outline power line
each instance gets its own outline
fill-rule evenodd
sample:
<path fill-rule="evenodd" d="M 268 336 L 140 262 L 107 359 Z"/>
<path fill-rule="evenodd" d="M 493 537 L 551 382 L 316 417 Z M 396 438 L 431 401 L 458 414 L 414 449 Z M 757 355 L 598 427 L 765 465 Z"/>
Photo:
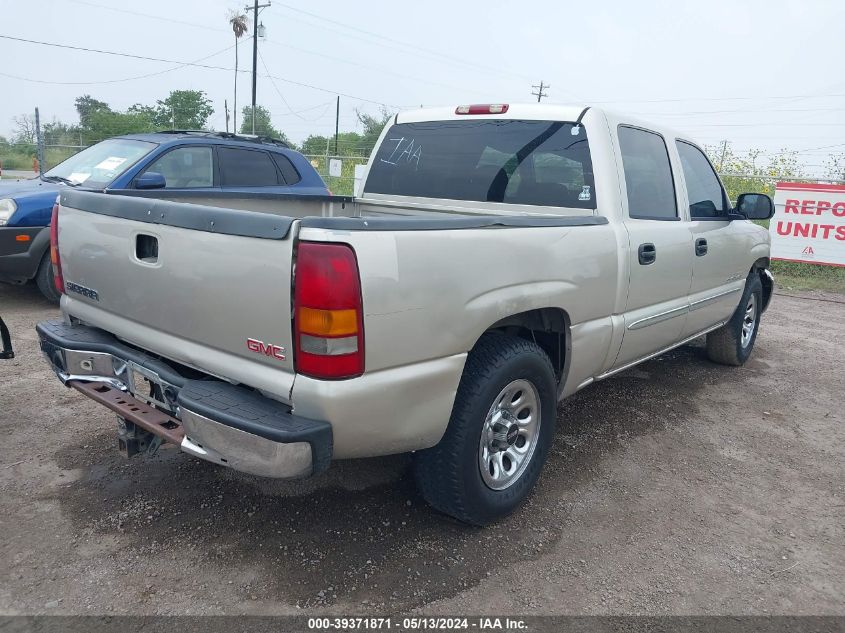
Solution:
<path fill-rule="evenodd" d="M 306 117 L 302 117 L 299 112 L 293 110 L 269 73 L 269 70 L 259 50 L 258 56 L 270 80 L 273 87 L 289 112 L 291 114 L 304 121 L 310 121 Z M 315 106 L 315 108 L 309 108 L 311 109 L 315 109 L 320 106 Z M 320 104 L 324 106 L 328 104 Z M 316 120 L 315 118 L 312 122 Z"/>
<path fill-rule="evenodd" d="M 525 79 L 527 76 L 500 68 L 495 68 L 464 59 L 445 53 L 412 44 L 358 27 L 352 26 L 345 23 L 277 1 L 275 6 L 281 6 L 291 11 L 309 16 L 318 20 L 337 25 L 343 28 L 360 33 L 410 49 L 436 57 L 450 64 L 459 64 L 485 70 L 498 75 L 505 74 Z"/>
<path fill-rule="evenodd" d="M 118 83 L 148 78 L 161 75 L 175 71 L 188 66 L 195 66 L 200 62 L 211 58 L 233 49 L 235 44 L 214 53 L 197 59 L 191 62 L 185 62 L 171 68 L 160 71 L 119 79 L 81 82 L 75 81 L 52 81 L 42 80 L 0 72 L 0 76 L 3 76 L 27 82 L 33 83 L 53 85 L 97 85 Z"/>
<path fill-rule="evenodd" d="M 220 66 L 160 58 L 78 46 L 29 39 L 0 34 L 0 39 L 22 42 L 32 44 L 79 51 L 164 63 L 168 63 L 214 70 L 221 70 L 232 72 L 234 68 Z M 398 107 L 394 105 L 361 97 L 282 77 L 273 75 L 265 76 L 280 81 L 335 95 L 339 95 L 359 101 L 389 107 Z M 238 69 L 238 72 L 249 73 L 248 70 Z M 54 83 L 61 84 L 61 82 L 43 82 L 47 83 Z"/>
<path fill-rule="evenodd" d="M 208 65 L 191 62 L 184 62 L 176 60 L 146 56 L 127 53 L 104 50 L 72 45 L 55 43 L 29 39 L 0 34 L 0 39 L 3 39 L 38 45 L 60 48 L 127 58 L 174 64 L 219 70 L 232 70 L 234 69 L 218 66 Z"/>
<path fill-rule="evenodd" d="M 442 87 L 457 91 L 464 91 L 464 88 L 443 83 L 410 75 L 404 72 L 398 72 L 383 67 L 375 66 L 338 57 L 296 46 L 291 44 L 274 41 L 268 39 L 266 42 L 279 46 L 299 51 L 306 54 L 324 58 L 336 62 L 342 63 L 373 70 L 383 74 L 392 75 L 400 78 L 412 80 L 416 82 Z"/>
<path fill-rule="evenodd" d="M 591 103 L 599 105 L 602 104 L 625 103 L 663 103 L 693 101 L 732 101 L 794 99 L 824 98 L 841 97 L 845 97 L 845 93 L 832 93 L 830 94 L 802 95 L 787 95 L 767 96 L 745 97 L 725 97 L 721 98 L 709 97 L 692 97 L 644 100 L 587 100 Z"/>
<path fill-rule="evenodd" d="M 178 24 L 212 31 L 229 33 L 228 29 L 218 28 L 196 23 L 172 19 L 164 16 L 160 16 L 99 4 L 85 0 L 70 0 L 76 3 L 126 14 L 141 17 L 162 21 L 171 24 Z M 284 43 L 273 41 L 268 38 L 266 42 L 294 49 L 307 54 L 323 57 L 335 61 L 346 63 L 387 73 L 402 77 L 406 77 L 421 82 L 457 90 L 457 87 L 425 79 L 410 77 L 406 74 L 392 71 L 379 67 L 330 56 L 322 53 Z M 75 84 L 79 85 L 112 82 L 65 82 L 70 85 Z M 315 14 L 308 14 L 314 17 L 328 20 L 328 18 L 320 18 Z M 390 38 L 384 38 L 391 41 L 399 42 Z M 375 34 L 371 34 L 376 37 L 385 37 Z M 442 57 L 446 57 L 439 53 L 434 53 Z M 451 62 L 455 60 L 447 57 Z M 333 29 L 334 32 L 339 32 Z"/>
<path fill-rule="evenodd" d="M 799 153 L 806 153 L 817 150 L 821 150 L 826 149 L 838 147 L 845 147 L 845 143 L 839 143 L 841 144 L 827 145 L 828 146 L 815 147 L 802 150 L 795 150 Z"/>
<path fill-rule="evenodd" d="M 638 116 L 676 116 L 680 117 L 713 114 L 741 114 L 764 113 L 813 112 L 842 112 L 842 108 L 816 108 L 794 109 L 765 109 L 737 109 L 715 110 L 692 111 L 678 112 L 631 112 L 630 114 Z"/>
<path fill-rule="evenodd" d="M 69 0 L 75 3 L 135 16 L 148 18 L 166 22 L 170 24 L 175 24 L 212 31 L 231 33 L 229 29 L 211 26 L 185 21 L 175 19 L 168 17 L 149 14 L 96 3 L 85 0 Z"/>

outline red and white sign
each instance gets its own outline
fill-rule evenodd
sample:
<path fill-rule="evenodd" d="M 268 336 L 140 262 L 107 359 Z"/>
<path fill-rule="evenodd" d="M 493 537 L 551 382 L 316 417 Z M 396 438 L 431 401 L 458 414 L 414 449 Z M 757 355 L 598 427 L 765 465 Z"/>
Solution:
<path fill-rule="evenodd" d="M 779 182 L 776 187 L 775 198 L 775 214 L 770 222 L 771 248 L 772 259 L 839 266 L 845 266 L 845 185 Z"/>

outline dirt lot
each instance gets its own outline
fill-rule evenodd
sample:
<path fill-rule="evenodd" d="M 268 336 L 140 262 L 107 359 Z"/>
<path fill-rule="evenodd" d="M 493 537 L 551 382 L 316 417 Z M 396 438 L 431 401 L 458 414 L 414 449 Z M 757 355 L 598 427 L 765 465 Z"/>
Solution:
<path fill-rule="evenodd" d="M 59 384 L 38 354 L 34 323 L 57 313 L 33 289 L 0 286 L 0 312 L 13 331 L 18 358 L 0 362 L 0 574 L 0 613 L 286 614 L 338 613 L 731 614 L 845 614 L 845 436 L 842 394 L 845 351 L 845 304 L 778 297 L 765 318 L 753 359 L 741 370 L 715 366 L 704 359 L 701 346 L 687 346 L 579 393 L 560 407 L 557 440 L 538 489 L 524 509 L 499 525 L 481 530 L 462 526 L 428 509 L 414 492 L 406 456 L 337 463 L 324 476 L 298 483 L 268 481 L 233 473 L 172 450 L 126 461 L 116 452 L 113 414 Z"/>

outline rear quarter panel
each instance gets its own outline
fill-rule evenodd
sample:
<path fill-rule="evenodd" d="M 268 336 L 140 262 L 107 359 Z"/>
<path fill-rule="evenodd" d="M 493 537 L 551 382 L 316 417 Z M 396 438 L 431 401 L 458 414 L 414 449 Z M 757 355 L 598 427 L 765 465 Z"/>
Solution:
<path fill-rule="evenodd" d="M 557 307 L 566 311 L 574 328 L 592 322 L 608 323 L 614 309 L 618 261 L 615 233 L 611 224 L 588 226 L 528 228 L 494 228 L 436 231 L 339 232 L 303 227 L 299 239 L 344 242 L 355 248 L 361 273 L 365 318 L 366 368 L 369 372 L 467 352 L 490 326 L 508 316 L 537 308 Z"/>

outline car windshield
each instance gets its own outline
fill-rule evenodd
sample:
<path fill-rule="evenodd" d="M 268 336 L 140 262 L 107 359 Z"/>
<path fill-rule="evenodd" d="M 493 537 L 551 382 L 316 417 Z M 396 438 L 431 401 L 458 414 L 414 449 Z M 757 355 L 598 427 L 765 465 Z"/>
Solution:
<path fill-rule="evenodd" d="M 105 187 L 121 174 L 156 147 L 156 143 L 127 139 L 116 138 L 103 141 L 74 155 L 47 172 L 43 177 L 61 180 L 94 188 Z"/>

